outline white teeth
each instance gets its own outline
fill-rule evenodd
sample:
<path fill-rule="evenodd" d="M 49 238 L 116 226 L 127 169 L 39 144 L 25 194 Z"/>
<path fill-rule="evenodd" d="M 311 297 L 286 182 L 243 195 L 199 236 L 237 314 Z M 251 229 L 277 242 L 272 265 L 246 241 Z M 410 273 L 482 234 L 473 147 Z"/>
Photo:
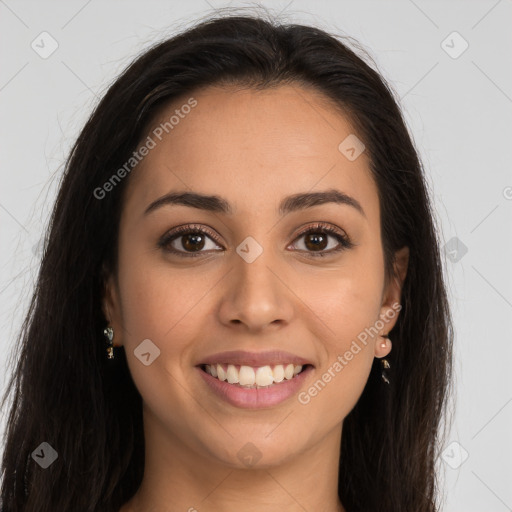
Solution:
<path fill-rule="evenodd" d="M 231 365 L 228 365 L 227 370 L 227 379 L 228 383 L 233 384 L 234 384 L 239 382 L 239 377 L 238 372 L 235 367 L 236 366 Z"/>
<path fill-rule="evenodd" d="M 278 383 L 283 381 L 284 377 L 284 367 L 281 365 L 277 365 L 276 367 L 275 365 L 273 372 L 273 376 L 274 382 Z"/>
<path fill-rule="evenodd" d="M 288 364 L 284 370 L 284 375 L 287 380 L 290 380 L 292 377 L 293 379 L 294 369 L 294 365 L 292 364 Z"/>
<path fill-rule="evenodd" d="M 225 381 L 226 379 L 226 373 L 222 367 L 222 366 L 218 364 L 216 367 L 217 373 L 217 378 L 222 381 Z"/>
<path fill-rule="evenodd" d="M 256 377 L 255 372 L 253 368 L 248 366 L 241 366 L 239 373 L 239 381 L 240 385 L 254 385 L 257 380 Z M 258 385 L 262 385 L 260 384 L 258 383 Z"/>
<path fill-rule="evenodd" d="M 222 381 L 226 381 L 231 384 L 236 384 L 247 387 L 267 387 L 275 383 L 279 383 L 285 380 L 290 380 L 301 372 L 304 366 L 300 365 L 290 364 L 286 365 L 275 365 L 273 368 L 268 365 L 256 368 L 249 366 L 242 365 L 237 370 L 237 366 L 229 364 L 226 371 L 221 364 L 209 365 L 205 365 L 206 372 Z"/>
<path fill-rule="evenodd" d="M 259 386 L 268 386 L 274 383 L 273 373 L 271 368 L 267 365 L 268 366 L 259 367 L 256 372 L 256 384 Z"/>

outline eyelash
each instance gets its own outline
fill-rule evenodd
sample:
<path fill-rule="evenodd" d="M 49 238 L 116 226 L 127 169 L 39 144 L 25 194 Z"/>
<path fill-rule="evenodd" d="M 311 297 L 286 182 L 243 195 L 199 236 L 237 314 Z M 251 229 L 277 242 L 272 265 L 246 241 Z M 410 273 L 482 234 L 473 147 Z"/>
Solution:
<path fill-rule="evenodd" d="M 209 236 L 216 244 L 221 245 L 214 233 L 203 227 L 196 227 L 196 225 L 188 225 L 178 227 L 164 235 L 157 245 L 165 251 L 174 254 L 184 257 L 199 257 L 203 255 L 203 252 L 192 253 L 184 251 L 178 251 L 168 247 L 171 242 L 187 234 L 201 234 Z M 324 257 L 338 253 L 344 250 L 352 248 L 355 244 L 350 241 L 349 237 L 340 233 L 335 229 L 324 223 L 316 223 L 312 226 L 308 226 L 297 235 L 296 240 L 309 233 L 332 235 L 338 241 L 341 247 L 325 252 L 316 252 L 306 251 L 312 258 Z"/>

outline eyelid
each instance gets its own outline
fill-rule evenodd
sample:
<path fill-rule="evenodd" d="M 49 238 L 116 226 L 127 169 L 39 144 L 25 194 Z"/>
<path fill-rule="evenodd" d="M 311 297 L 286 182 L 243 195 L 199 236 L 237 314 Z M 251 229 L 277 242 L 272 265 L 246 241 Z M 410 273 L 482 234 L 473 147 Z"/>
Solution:
<path fill-rule="evenodd" d="M 220 244 L 219 238 L 217 234 L 210 228 L 206 225 L 202 224 L 187 224 L 179 226 L 169 231 L 168 235 L 174 236 L 180 234 L 191 232 L 195 232 L 196 231 L 205 233 L 212 238 L 215 242 Z"/>
<path fill-rule="evenodd" d="M 295 238 L 302 236 L 313 230 L 317 229 L 320 231 L 324 231 L 330 234 L 334 234 L 345 237 L 347 240 L 348 236 L 344 230 L 337 228 L 333 226 L 328 223 L 318 221 L 310 224 L 305 227 L 298 232 Z"/>

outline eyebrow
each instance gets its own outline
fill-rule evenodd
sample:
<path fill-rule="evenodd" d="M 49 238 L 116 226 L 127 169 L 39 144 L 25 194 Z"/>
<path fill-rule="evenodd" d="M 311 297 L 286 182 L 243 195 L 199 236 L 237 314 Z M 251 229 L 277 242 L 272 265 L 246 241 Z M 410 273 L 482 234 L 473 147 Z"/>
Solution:
<path fill-rule="evenodd" d="M 351 206 L 366 218 L 366 215 L 360 203 L 354 198 L 336 189 L 331 189 L 326 191 L 316 192 L 300 193 L 288 196 L 281 201 L 278 210 L 279 215 L 282 217 L 292 212 L 303 210 L 319 205 L 328 203 L 332 203 Z M 208 195 L 192 192 L 171 192 L 161 197 L 150 204 L 145 210 L 144 215 L 146 215 L 165 205 L 181 205 L 212 212 L 233 215 L 235 212 L 227 200 L 216 195 Z"/>

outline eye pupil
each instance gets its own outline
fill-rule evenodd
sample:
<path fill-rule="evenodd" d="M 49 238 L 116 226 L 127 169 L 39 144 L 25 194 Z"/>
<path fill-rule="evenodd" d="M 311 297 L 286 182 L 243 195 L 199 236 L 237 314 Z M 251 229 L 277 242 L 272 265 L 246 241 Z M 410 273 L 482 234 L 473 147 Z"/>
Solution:
<path fill-rule="evenodd" d="M 200 234 L 188 234 L 186 235 L 182 235 L 182 245 L 184 249 L 193 251 L 196 250 L 201 250 L 204 246 L 205 243 L 204 236 Z M 187 242 L 192 239 L 192 243 Z"/>
<path fill-rule="evenodd" d="M 311 233 L 306 236 L 305 244 L 308 249 L 312 249 L 316 250 L 318 249 L 323 250 L 327 245 L 327 235 L 320 233 Z M 311 242 L 311 247 L 310 245 Z"/>

